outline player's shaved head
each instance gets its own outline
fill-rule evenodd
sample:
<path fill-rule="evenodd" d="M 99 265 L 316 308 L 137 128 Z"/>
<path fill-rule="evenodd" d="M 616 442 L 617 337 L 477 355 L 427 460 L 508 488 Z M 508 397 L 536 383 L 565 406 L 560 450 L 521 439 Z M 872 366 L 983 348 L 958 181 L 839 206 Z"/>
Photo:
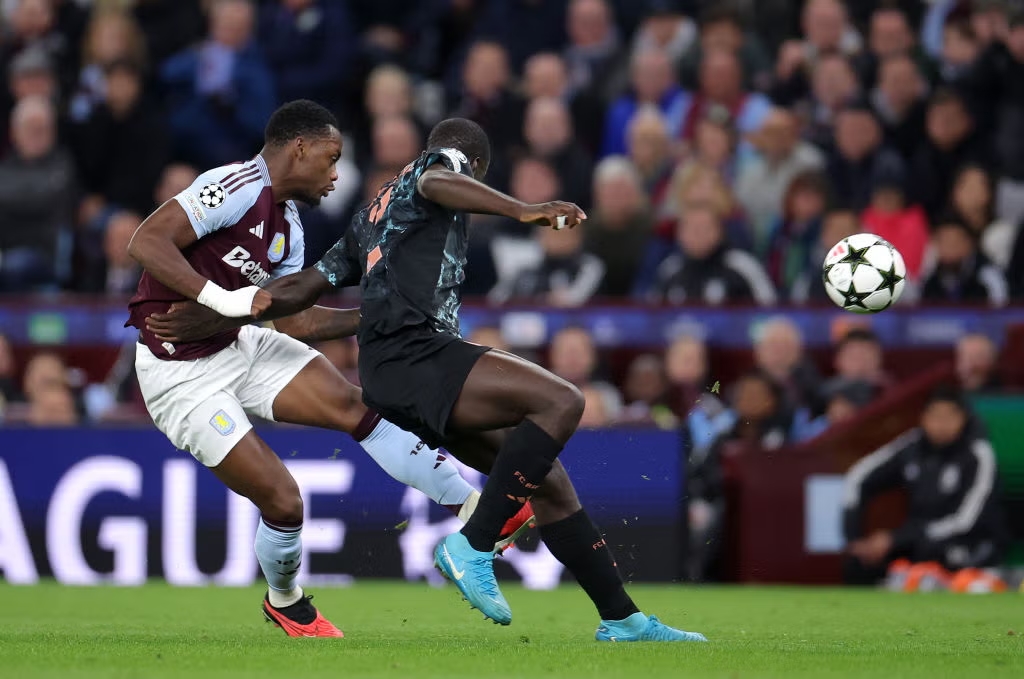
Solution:
<path fill-rule="evenodd" d="M 279 147 L 301 137 L 312 139 L 330 137 L 333 130 L 339 130 L 339 124 L 334 114 L 324 107 L 310 100 L 296 100 L 283 105 L 273 113 L 265 129 L 265 144 L 270 147 Z"/>
<path fill-rule="evenodd" d="M 473 165 L 475 176 L 479 179 L 485 175 L 490 162 L 490 144 L 486 133 L 476 122 L 463 118 L 450 118 L 440 122 L 432 129 L 427 142 L 428 149 L 445 148 L 454 148 L 463 152 Z"/>

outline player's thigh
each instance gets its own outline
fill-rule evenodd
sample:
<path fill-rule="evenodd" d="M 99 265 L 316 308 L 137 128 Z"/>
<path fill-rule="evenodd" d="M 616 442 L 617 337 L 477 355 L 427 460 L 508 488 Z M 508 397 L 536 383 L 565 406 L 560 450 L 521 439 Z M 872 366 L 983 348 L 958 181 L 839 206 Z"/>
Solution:
<path fill-rule="evenodd" d="M 362 401 L 360 389 L 346 380 L 342 374 L 324 356 L 319 355 L 307 364 L 278 394 L 272 405 L 273 420 L 332 429 L 348 432 L 354 431 L 367 410 Z"/>
<path fill-rule="evenodd" d="M 466 431 L 497 429 L 516 426 L 529 415 L 542 419 L 560 420 L 576 411 L 582 412 L 582 396 L 576 387 L 537 365 L 511 354 L 492 350 L 482 355 L 470 371 L 452 411 L 449 423 L 454 431 Z"/>
<path fill-rule="evenodd" d="M 253 502 L 265 517 L 280 521 L 297 522 L 302 520 L 303 508 L 299 489 L 296 482 L 281 460 L 263 439 L 250 429 L 232 448 L 224 458 L 210 469 L 229 489 Z"/>
<path fill-rule="evenodd" d="M 245 383 L 239 389 L 240 399 L 246 410 L 264 419 L 335 429 L 350 432 L 356 427 L 366 410 L 361 400 L 361 391 L 346 380 L 334 366 L 321 354 L 302 342 L 273 330 L 251 327 L 243 329 L 239 339 L 239 345 L 248 358 L 250 367 Z"/>

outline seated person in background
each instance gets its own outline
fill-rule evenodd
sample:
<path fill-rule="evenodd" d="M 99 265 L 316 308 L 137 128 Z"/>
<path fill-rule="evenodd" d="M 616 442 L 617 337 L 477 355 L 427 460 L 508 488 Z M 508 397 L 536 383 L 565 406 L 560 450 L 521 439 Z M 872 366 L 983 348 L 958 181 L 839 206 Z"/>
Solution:
<path fill-rule="evenodd" d="M 689 335 L 681 335 L 670 344 L 665 353 L 665 365 L 668 382 L 668 402 L 674 414 L 679 418 L 685 418 L 698 407 L 705 410 L 720 410 L 724 408 L 718 397 L 709 391 L 712 385 L 709 381 L 710 369 L 707 348 L 700 338 Z M 709 408 L 712 403 L 719 404 L 717 408 Z"/>
<path fill-rule="evenodd" d="M 850 584 L 868 584 L 883 576 L 887 563 L 901 557 L 917 562 L 935 561 L 950 570 L 972 567 L 990 567 L 998 564 L 1006 546 L 1006 530 L 996 494 L 998 476 L 993 448 L 960 392 L 941 386 L 931 396 L 922 414 L 920 427 L 907 433 L 855 464 L 846 475 L 843 528 L 849 557 L 843 573 Z M 907 519 L 895 531 L 881 531 L 865 536 L 862 524 L 867 501 L 884 489 L 903 487 L 908 495 Z"/>
<path fill-rule="evenodd" d="M 606 297 L 628 297 L 632 291 L 642 259 L 653 229 L 653 220 L 648 199 L 643 189 L 641 177 L 634 165 L 624 156 L 609 156 L 599 163 L 593 176 L 595 204 L 589 215 L 587 226 L 583 231 L 585 249 L 604 262 L 605 272 L 597 294 Z"/>
<path fill-rule="evenodd" d="M 776 303 L 776 293 L 761 264 L 748 252 L 730 248 L 727 242 L 724 225 L 712 206 L 705 204 L 687 205 L 678 222 L 676 233 L 678 250 L 663 261 L 659 267 L 653 292 L 650 296 L 651 300 L 673 304 L 694 303 L 716 306 L 724 303 L 753 302 L 764 307 Z"/>
<path fill-rule="evenodd" d="M 561 307 L 577 307 L 586 303 L 597 291 L 605 272 L 605 264 L 597 256 L 583 250 L 583 230 L 574 228 L 558 230 L 545 226 L 535 228 L 535 235 L 543 252 L 543 257 L 537 265 L 522 272 L 508 285 L 499 284 L 490 295 L 490 300 L 498 304 L 513 300 L 521 300 Z"/>
<path fill-rule="evenodd" d="M 885 373 L 883 365 L 883 352 L 881 342 L 872 330 L 864 328 L 852 328 L 837 343 L 834 359 L 835 377 L 827 381 L 822 388 L 827 390 L 832 387 L 832 381 L 845 380 L 868 383 L 877 391 L 887 388 L 891 383 L 891 378 Z"/>
<path fill-rule="evenodd" d="M 683 430 L 683 450 L 687 457 L 687 478 L 689 548 L 688 578 L 699 581 L 716 578 L 721 548 L 720 537 L 725 507 L 721 459 L 722 449 L 726 443 L 739 442 L 758 448 L 768 450 L 780 447 L 788 439 L 791 419 L 786 413 L 781 389 L 767 376 L 758 371 L 752 371 L 739 379 L 731 389 L 731 407 L 726 415 L 715 418 L 710 429 L 696 430 L 689 419 Z M 710 444 L 706 443 L 708 434 L 714 437 Z"/>
<path fill-rule="evenodd" d="M 30 398 L 26 424 L 36 427 L 70 427 L 79 424 L 80 419 L 74 396 L 69 388 L 54 385 L 50 385 L 38 391 Z"/>
<path fill-rule="evenodd" d="M 555 333 L 550 342 L 548 367 L 551 372 L 581 389 L 591 386 L 605 393 L 608 413 L 617 413 L 621 408 L 622 398 L 617 388 L 598 376 L 599 360 L 593 338 L 588 330 L 579 326 L 568 326 Z"/>
<path fill-rule="evenodd" d="M 907 277 L 912 280 L 919 280 L 925 253 L 929 238 L 929 229 L 926 214 L 920 206 L 908 203 L 903 185 L 904 177 L 900 174 L 882 173 L 876 178 L 868 207 L 861 213 L 861 219 L 866 231 L 873 233 L 891 243 L 901 254 L 906 265 Z"/>
<path fill-rule="evenodd" d="M 1003 272 L 988 259 L 979 249 L 976 233 L 959 218 L 951 216 L 940 220 L 933 229 L 932 240 L 935 252 L 935 261 L 932 269 L 923 274 L 923 285 L 921 296 L 923 300 L 967 304 L 985 303 L 993 307 L 1005 306 L 1009 299 L 1009 288 Z"/>
<path fill-rule="evenodd" d="M 653 354 L 642 354 L 632 361 L 627 372 L 624 387 L 624 397 L 627 404 L 617 419 L 616 424 L 627 424 L 656 426 L 663 429 L 672 429 L 677 425 L 678 421 L 667 404 L 669 386 L 664 362 L 660 356 Z"/>
<path fill-rule="evenodd" d="M 825 405 L 824 415 L 809 419 L 810 411 L 806 409 L 800 409 L 795 414 L 792 434 L 795 441 L 805 441 L 816 437 L 832 426 L 849 420 L 862 408 L 870 403 L 874 396 L 875 390 L 871 385 L 861 382 L 840 379 L 831 381 L 827 389 L 822 390 L 821 397 Z"/>
<path fill-rule="evenodd" d="M 842 239 L 862 231 L 858 217 L 854 212 L 841 208 L 828 211 L 823 218 L 819 235 L 807 256 L 807 267 L 796 276 L 789 288 L 789 301 L 795 304 L 825 304 L 829 299 L 822 283 L 822 269 L 821 264 L 830 250 Z"/>
<path fill-rule="evenodd" d="M 1000 391 L 1002 385 L 997 370 L 998 351 L 994 342 L 985 335 L 975 333 L 964 335 L 957 343 L 955 349 L 955 359 L 957 375 L 960 387 L 966 392 L 971 394 Z"/>
<path fill-rule="evenodd" d="M 593 384 L 588 384 L 581 388 L 585 401 L 584 410 L 579 423 L 579 428 L 595 429 L 606 428 L 612 425 L 616 419 L 621 408 L 621 401 L 614 397 L 610 397 L 607 391 Z"/>
<path fill-rule="evenodd" d="M 762 248 L 756 252 L 763 255 L 766 269 L 780 293 L 792 298 L 794 294 L 794 287 L 805 273 L 816 270 L 819 274 L 824 254 L 818 257 L 818 242 L 820 238 L 829 197 L 828 179 L 818 172 L 810 171 L 797 175 L 785 190 L 782 212 L 770 223 Z"/>
<path fill-rule="evenodd" d="M 818 390 L 821 384 L 821 377 L 817 369 L 804 353 L 803 337 L 801 331 L 794 323 L 784 316 L 778 316 L 767 321 L 763 324 L 754 344 L 754 355 L 757 368 L 772 378 L 783 390 L 790 406 L 794 408 L 807 407 L 817 411 Z"/>

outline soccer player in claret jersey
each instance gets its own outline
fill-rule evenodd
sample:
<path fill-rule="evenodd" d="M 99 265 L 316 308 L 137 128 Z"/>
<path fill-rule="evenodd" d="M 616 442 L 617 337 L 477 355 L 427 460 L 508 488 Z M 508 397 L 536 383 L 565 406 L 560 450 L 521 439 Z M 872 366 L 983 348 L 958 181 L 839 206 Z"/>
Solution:
<path fill-rule="evenodd" d="M 581 506 L 558 455 L 578 425 L 585 401 L 577 388 L 545 370 L 514 355 L 462 341 L 459 328 L 460 290 L 466 258 L 468 213 L 492 214 L 556 228 L 573 227 L 586 217 L 577 206 L 562 201 L 528 206 L 482 184 L 490 160 L 489 141 L 480 126 L 462 118 L 439 122 L 430 134 L 427 151 L 384 187 L 374 201 L 356 217 L 351 229 L 314 268 L 281 278 L 269 285 L 272 314 L 293 313 L 312 304 L 327 289 L 362 282 L 359 366 L 364 402 L 432 445 L 442 445 L 461 460 L 489 474 L 478 507 L 462 530 L 445 538 L 435 549 L 436 564 L 471 604 L 497 623 L 510 624 L 512 614 L 493 574 L 494 543 L 504 523 L 531 499 L 540 533 L 549 550 L 571 571 L 596 606 L 602 619 L 595 637 L 602 641 L 705 641 L 704 635 L 673 629 L 641 613 L 625 590 L 608 546 Z M 158 333 L 174 333 L 191 323 L 183 312 L 177 322 L 163 315 Z"/>
<path fill-rule="evenodd" d="M 351 434 L 390 475 L 422 491 L 466 520 L 472 513 L 479 496 L 443 455 L 423 454 L 420 439 L 385 420 L 362 404 L 360 389 L 347 382 L 323 356 L 295 338 L 318 340 L 353 335 L 359 314 L 316 306 L 275 323 L 277 331 L 245 325 L 266 310 L 272 297 L 259 286 L 302 268 L 304 251 L 302 230 L 294 200 L 316 205 L 333 187 L 342 142 L 333 114 L 311 101 L 295 101 L 280 108 L 268 122 L 264 149 L 249 162 L 214 169 L 200 175 L 194 184 L 153 213 L 135 233 L 128 252 L 146 268 L 131 304 L 128 324 L 140 329 L 136 360 L 139 383 L 148 409 L 157 427 L 178 447 L 190 452 L 229 488 L 252 501 L 262 512 L 254 548 L 270 588 L 262 606 L 264 615 L 291 636 L 339 637 L 343 634 L 317 611 L 296 581 L 301 559 L 302 502 L 297 484 L 278 457 L 254 431 L 247 416 L 341 430 Z M 145 321 L 186 300 L 194 300 L 232 321 L 190 340 L 157 337 Z M 501 548 L 532 518 L 528 508 L 505 527 Z"/>

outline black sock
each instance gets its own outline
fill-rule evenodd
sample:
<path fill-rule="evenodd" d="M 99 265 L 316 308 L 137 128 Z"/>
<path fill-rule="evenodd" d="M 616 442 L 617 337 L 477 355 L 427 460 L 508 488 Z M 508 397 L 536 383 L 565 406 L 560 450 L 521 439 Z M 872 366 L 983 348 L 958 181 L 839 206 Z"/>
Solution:
<path fill-rule="evenodd" d="M 562 520 L 539 527 L 540 536 L 550 551 L 574 576 L 595 605 L 602 620 L 621 620 L 637 612 L 638 608 L 626 592 L 611 552 L 603 538 L 584 510 L 579 511 Z"/>
<path fill-rule="evenodd" d="M 509 434 L 499 452 L 486 481 L 476 508 L 462 531 L 472 547 L 479 551 L 491 551 L 504 525 L 527 501 L 551 469 L 553 463 L 563 447 L 531 420 L 526 419 Z"/>

